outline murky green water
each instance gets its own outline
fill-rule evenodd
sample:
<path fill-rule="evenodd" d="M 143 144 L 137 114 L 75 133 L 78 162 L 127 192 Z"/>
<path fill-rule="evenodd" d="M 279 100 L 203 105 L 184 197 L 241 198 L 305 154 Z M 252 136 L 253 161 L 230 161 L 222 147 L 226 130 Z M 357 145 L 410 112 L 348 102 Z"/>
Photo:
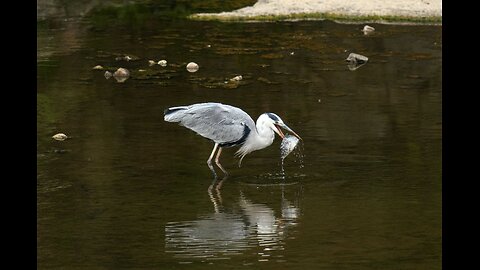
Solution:
<path fill-rule="evenodd" d="M 333 269 L 441 269 L 441 263 L 442 37 L 441 26 L 399 26 L 372 24 L 378 31 L 366 37 L 361 31 L 363 25 L 326 22 L 226 23 L 186 21 L 145 15 L 118 21 L 109 16 L 44 22 L 38 27 L 37 154 L 37 249 L 39 269 Z M 207 101 L 222 102 L 243 108 L 255 119 L 263 112 L 275 112 L 303 138 L 301 156 L 292 154 L 285 159 L 283 176 L 278 137 L 271 147 L 245 156 L 242 168 L 238 168 L 233 149 L 224 150 L 221 161 L 232 176 L 221 183 L 221 190 L 209 189 L 213 179 L 206 163 L 213 144 L 181 126 L 163 121 L 163 110 L 168 107 Z M 92 70 L 98 64 L 113 72 L 120 66 L 129 69 L 132 75 L 123 83 L 103 77 L 105 70 Z M 351 51 L 369 57 L 368 63 L 354 71 L 349 70 L 344 60 Z M 190 74 L 184 67 L 191 60 L 201 65 L 199 71 Z M 168 60 L 168 67 L 148 66 L 148 60 Z M 51 137 L 61 131 L 71 138 L 56 142 Z M 239 83 L 224 83 L 238 74 L 244 77 Z M 114 60 L 126 55 L 138 60 Z"/>

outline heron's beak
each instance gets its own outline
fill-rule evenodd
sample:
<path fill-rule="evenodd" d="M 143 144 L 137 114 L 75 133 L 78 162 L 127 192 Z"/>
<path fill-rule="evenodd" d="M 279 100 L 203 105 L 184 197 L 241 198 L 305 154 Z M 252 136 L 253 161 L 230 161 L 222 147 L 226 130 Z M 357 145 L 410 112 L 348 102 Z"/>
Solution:
<path fill-rule="evenodd" d="M 280 125 L 276 124 L 274 124 L 275 128 L 274 131 L 283 139 L 285 136 L 281 130 L 280 127 Z"/>
<path fill-rule="evenodd" d="M 278 123 L 277 125 L 276 123 L 277 128 L 281 134 L 283 135 L 282 137 L 279 133 L 279 135 L 283 138 L 284 138 L 284 136 L 282 132 L 281 132 L 280 128 L 278 128 L 278 127 L 281 127 L 285 129 L 286 130 L 291 133 L 299 139 L 302 140 L 300 136 L 293 131 L 293 130 L 283 123 Z"/>

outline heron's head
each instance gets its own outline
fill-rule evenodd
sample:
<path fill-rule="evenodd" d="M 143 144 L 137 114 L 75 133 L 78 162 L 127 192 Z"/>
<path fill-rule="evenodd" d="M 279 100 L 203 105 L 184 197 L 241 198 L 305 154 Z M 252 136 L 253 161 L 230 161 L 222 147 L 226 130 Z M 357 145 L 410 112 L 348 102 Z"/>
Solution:
<path fill-rule="evenodd" d="M 285 136 L 282 131 L 282 128 L 291 133 L 298 138 L 301 139 L 301 137 L 297 134 L 283 122 L 283 120 L 277 115 L 273 113 L 265 113 L 260 117 L 264 118 L 265 124 L 281 137 L 283 139 Z"/>

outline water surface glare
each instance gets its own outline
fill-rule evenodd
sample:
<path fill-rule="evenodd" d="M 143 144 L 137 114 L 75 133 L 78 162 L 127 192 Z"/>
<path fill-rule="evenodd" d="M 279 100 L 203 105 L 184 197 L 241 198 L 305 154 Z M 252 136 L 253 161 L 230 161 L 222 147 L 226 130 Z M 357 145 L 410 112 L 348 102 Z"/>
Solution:
<path fill-rule="evenodd" d="M 37 111 L 37 260 L 39 269 L 207 269 L 420 269 L 441 269 L 442 38 L 440 26 L 403 26 L 372 24 L 377 31 L 368 36 L 361 32 L 363 25 L 334 23 L 329 21 L 250 23 L 229 23 L 170 20 L 134 17 L 132 24 L 124 24 L 107 17 L 104 21 L 85 18 L 45 24 L 38 28 Z M 224 149 L 221 160 L 231 177 L 214 182 L 206 162 L 214 144 L 183 127 L 163 121 L 163 111 L 169 107 L 209 101 L 226 103 L 242 108 L 255 120 L 264 112 L 275 112 L 303 139 L 295 151 L 281 162 L 279 136 L 269 148 L 246 155 L 240 169 L 233 149 Z M 344 59 L 352 52 L 368 56 L 369 62 L 351 71 Z M 131 75 L 123 82 L 104 78 L 105 71 L 113 72 L 121 67 L 128 69 Z M 192 74 L 185 69 L 188 62 L 196 62 L 200 68 Z M 69 138 L 58 142 L 51 137 L 63 132 Z M 167 66 L 148 64 L 165 59 Z M 241 74 L 242 80 L 229 80 Z M 104 70 L 92 69 L 101 64 Z"/>

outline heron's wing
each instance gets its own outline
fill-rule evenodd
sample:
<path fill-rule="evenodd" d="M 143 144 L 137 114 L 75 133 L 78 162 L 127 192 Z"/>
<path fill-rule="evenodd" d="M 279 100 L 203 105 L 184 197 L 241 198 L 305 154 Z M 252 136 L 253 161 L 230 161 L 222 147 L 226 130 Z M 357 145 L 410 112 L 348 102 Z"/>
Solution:
<path fill-rule="evenodd" d="M 174 107 L 170 108 L 165 111 L 165 121 L 176 122 L 194 131 L 200 135 L 224 146 L 229 146 L 241 143 L 245 140 L 249 133 L 254 127 L 254 123 L 250 116 L 241 109 L 231 106 L 218 103 L 201 103 L 188 106 Z"/>

